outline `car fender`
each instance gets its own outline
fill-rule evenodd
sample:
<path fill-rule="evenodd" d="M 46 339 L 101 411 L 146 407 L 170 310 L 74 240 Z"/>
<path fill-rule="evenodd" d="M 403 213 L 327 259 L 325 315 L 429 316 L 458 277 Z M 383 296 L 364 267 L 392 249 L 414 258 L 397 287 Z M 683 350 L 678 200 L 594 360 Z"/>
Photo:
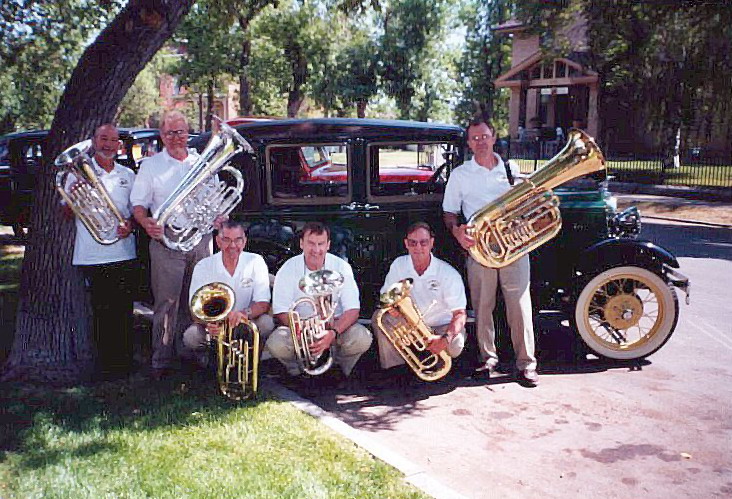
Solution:
<path fill-rule="evenodd" d="M 649 241 L 625 238 L 613 238 L 600 241 L 585 249 L 580 255 L 575 270 L 579 273 L 596 272 L 611 267 L 621 265 L 639 265 L 654 271 L 660 270 L 664 264 L 674 268 L 679 268 L 679 264 L 675 256 L 664 248 Z"/>

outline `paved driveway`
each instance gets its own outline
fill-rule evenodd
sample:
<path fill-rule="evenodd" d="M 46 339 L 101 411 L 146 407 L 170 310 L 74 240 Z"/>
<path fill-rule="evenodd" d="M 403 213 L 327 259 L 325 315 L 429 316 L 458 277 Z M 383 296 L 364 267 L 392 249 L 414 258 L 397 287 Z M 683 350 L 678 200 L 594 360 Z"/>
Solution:
<path fill-rule="evenodd" d="M 644 362 L 629 365 L 615 364 L 596 360 L 574 361 L 568 328 L 550 317 L 543 317 L 540 341 L 542 377 L 539 388 L 522 388 L 509 376 L 476 383 L 455 375 L 438 384 L 382 388 L 298 389 L 299 393 L 367 435 L 369 439 L 407 458 L 428 474 L 463 496 L 479 498 L 498 497 L 730 497 L 732 493 L 732 309 L 729 300 L 732 282 L 732 230 L 645 223 L 645 236 L 674 251 L 680 257 L 682 269 L 693 280 L 692 305 L 682 307 L 677 330 L 665 347 Z"/>

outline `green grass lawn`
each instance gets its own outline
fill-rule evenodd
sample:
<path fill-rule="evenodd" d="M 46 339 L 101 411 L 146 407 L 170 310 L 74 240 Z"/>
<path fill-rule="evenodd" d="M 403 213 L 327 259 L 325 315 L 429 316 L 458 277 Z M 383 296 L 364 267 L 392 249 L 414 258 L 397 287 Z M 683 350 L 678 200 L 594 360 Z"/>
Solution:
<path fill-rule="evenodd" d="M 64 389 L 0 383 L 0 498 L 14 498 L 235 498 L 420 498 L 425 496 L 402 480 L 400 473 L 287 403 L 261 393 L 260 400 L 237 404 L 219 396 L 213 377 L 180 375 L 155 383 L 138 373 L 128 379 Z M 6 344 L 12 334 L 22 254 L 0 256 L 0 280 L 5 313 L 0 331 Z"/>
<path fill-rule="evenodd" d="M 425 496 L 402 480 L 399 472 L 378 460 L 287 403 L 270 398 L 241 404 L 230 403 L 217 394 L 212 380 L 181 376 L 153 384 L 138 374 L 128 381 L 110 382 L 64 390 L 59 389 L 1 386 L 2 400 L 0 426 L 0 498 L 92 498 L 111 497 L 200 498 L 260 497 L 271 498 L 416 498 Z"/>

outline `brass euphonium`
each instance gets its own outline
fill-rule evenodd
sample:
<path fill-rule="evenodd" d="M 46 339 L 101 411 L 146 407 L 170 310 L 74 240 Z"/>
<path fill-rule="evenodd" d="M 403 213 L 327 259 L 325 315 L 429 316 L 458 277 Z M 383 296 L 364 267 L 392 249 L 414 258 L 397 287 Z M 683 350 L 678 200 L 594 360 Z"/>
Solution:
<path fill-rule="evenodd" d="M 221 394 L 232 400 L 241 400 L 255 396 L 258 388 L 259 332 L 253 321 L 245 320 L 242 324 L 252 332 L 251 344 L 245 339 L 238 335 L 243 331 L 237 326 L 232 328 L 227 321 L 227 316 L 233 308 L 235 303 L 235 293 L 231 287 L 221 282 L 215 282 L 203 286 L 197 290 L 191 300 L 190 309 L 193 316 L 199 321 L 206 324 L 218 324 L 221 328 L 216 338 L 217 370 L 217 381 Z"/>
<path fill-rule="evenodd" d="M 112 244 L 118 241 L 117 229 L 120 225 L 124 225 L 126 221 L 111 199 L 106 189 L 95 172 L 89 152 L 92 141 L 86 140 L 70 147 L 60 154 L 55 160 L 55 166 L 60 170 L 56 173 L 55 182 L 57 190 L 70 208 L 83 224 L 96 242 L 106 245 Z M 74 175 L 75 181 L 67 186 L 69 175 Z"/>
<path fill-rule="evenodd" d="M 603 154 L 592 138 L 581 130 L 571 129 L 568 135 L 568 143 L 539 170 L 504 194 L 475 213 L 467 223 L 467 234 L 473 237 L 477 243 L 469 249 L 472 257 L 486 267 L 500 268 L 508 265 L 552 239 L 561 229 L 561 215 L 559 209 L 559 200 L 552 189 L 575 178 L 605 169 L 605 160 Z"/>
<path fill-rule="evenodd" d="M 243 176 L 235 167 L 225 165 L 231 158 L 243 150 L 254 151 L 249 143 L 234 129 L 219 120 L 220 131 L 212 135 L 204 150 L 176 188 L 158 208 L 153 215 L 159 225 L 163 226 L 163 241 L 169 248 L 185 252 L 192 250 L 206 235 L 212 232 L 215 219 L 219 216 L 228 215 L 240 202 L 244 184 Z M 232 177 L 234 184 L 230 185 L 217 178 L 217 174 L 227 172 Z"/>
<path fill-rule="evenodd" d="M 385 292 L 380 295 L 380 307 L 375 314 L 374 321 L 377 327 L 386 337 L 416 375 L 424 381 L 436 381 L 445 376 L 451 369 L 452 359 L 444 349 L 438 354 L 431 353 L 428 348 L 429 343 L 439 338 L 424 321 L 423 317 L 411 298 L 410 293 L 413 283 L 411 277 L 392 284 Z M 388 319 L 395 324 L 387 324 L 383 316 L 392 310 L 396 311 L 399 316 L 395 319 Z"/>
<path fill-rule="evenodd" d="M 331 349 L 315 356 L 311 351 L 311 345 L 322 338 L 326 333 L 335 314 L 337 300 L 334 296 L 343 285 L 344 277 L 338 272 L 325 269 L 311 272 L 300 279 L 299 287 L 307 296 L 300 298 L 293 303 L 288 313 L 290 327 L 297 360 L 302 371 L 312 376 L 316 376 L 324 373 L 331 367 L 334 361 Z M 301 313 L 303 308 L 310 308 L 310 314 Z"/>

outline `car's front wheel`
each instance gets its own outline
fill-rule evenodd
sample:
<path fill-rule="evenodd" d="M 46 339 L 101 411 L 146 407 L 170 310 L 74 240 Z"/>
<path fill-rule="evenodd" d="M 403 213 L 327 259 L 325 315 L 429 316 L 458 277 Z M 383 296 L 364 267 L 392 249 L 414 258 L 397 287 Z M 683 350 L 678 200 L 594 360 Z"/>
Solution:
<path fill-rule="evenodd" d="M 658 275 L 643 268 L 632 266 L 609 268 L 590 279 L 579 294 L 575 306 L 575 324 L 577 332 L 589 348 L 598 355 L 613 359 L 626 360 L 643 358 L 653 353 L 663 346 L 673 333 L 678 319 L 678 302 L 675 290 Z"/>

